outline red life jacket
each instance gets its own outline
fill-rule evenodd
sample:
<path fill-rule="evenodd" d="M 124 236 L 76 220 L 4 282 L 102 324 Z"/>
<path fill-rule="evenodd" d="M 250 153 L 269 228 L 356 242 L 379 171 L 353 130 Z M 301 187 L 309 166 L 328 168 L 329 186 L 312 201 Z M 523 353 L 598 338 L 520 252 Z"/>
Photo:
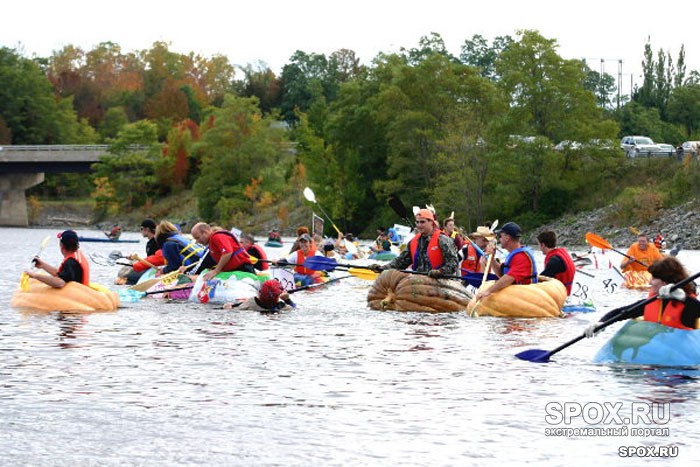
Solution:
<path fill-rule="evenodd" d="M 550 250 L 545 257 L 544 263 L 546 264 L 552 256 L 558 256 L 564 263 L 566 268 L 563 272 L 555 274 L 554 278 L 558 279 L 559 281 L 563 283 L 567 291 L 567 295 L 570 295 L 576 268 L 570 255 L 564 248 L 555 248 Z"/>
<path fill-rule="evenodd" d="M 439 229 L 434 229 L 433 233 L 429 241 L 427 249 L 427 255 L 432 269 L 438 269 L 444 264 L 444 259 L 439 244 L 439 238 L 442 233 Z M 413 269 L 415 269 L 418 241 L 422 234 L 417 234 L 409 243 L 409 249 L 412 260 Z"/>
<path fill-rule="evenodd" d="M 218 235 L 222 235 L 230 237 L 233 241 L 234 246 L 238 249 L 233 251 L 230 259 L 222 272 L 238 270 L 242 265 L 252 263 L 247 252 L 240 244 L 236 238 L 231 232 L 224 230 L 217 230 L 211 234 L 211 237 Z M 220 258 L 220 253 L 216 251 L 216 257 L 214 252 L 210 250 L 210 253 L 213 259 L 218 262 Z"/>
<path fill-rule="evenodd" d="M 78 251 L 72 252 L 65 257 L 58 270 L 59 274 L 62 271 L 66 261 L 71 258 L 78 262 L 81 267 L 83 272 L 81 284 L 88 286 L 90 285 L 90 274 L 89 263 L 87 259 L 83 253 L 79 249 Z"/>
<path fill-rule="evenodd" d="M 685 303 L 674 300 L 664 300 L 658 299 L 646 305 L 644 309 L 644 313 L 643 317 L 645 321 L 655 322 L 670 327 L 687 330 L 691 330 L 694 328 L 690 328 L 682 324 L 681 319 L 682 313 L 685 307 Z"/>
<path fill-rule="evenodd" d="M 165 260 L 162 253 L 162 249 L 158 249 L 153 255 L 152 254 L 143 259 L 154 266 L 161 266 L 165 264 Z M 133 267 L 134 271 L 141 272 L 146 270 L 152 267 L 145 262 L 140 260 L 133 263 Z"/>
<path fill-rule="evenodd" d="M 314 245 L 310 245 L 309 250 L 309 254 L 305 257 L 301 249 L 297 250 L 297 258 L 296 262 L 297 266 L 293 269 L 296 273 L 306 275 L 312 275 L 318 272 L 317 271 L 305 268 L 303 265 L 304 260 L 309 257 L 316 255 L 316 249 Z"/>
<path fill-rule="evenodd" d="M 460 265 L 460 270 L 462 275 L 468 272 L 481 272 L 482 266 L 480 262 L 481 256 L 473 245 L 470 243 L 461 250 L 464 252 L 464 258 Z"/>
<path fill-rule="evenodd" d="M 267 256 L 264 250 L 260 245 L 256 244 L 252 244 L 246 251 L 250 253 L 252 249 L 258 254 L 254 255 L 250 255 L 256 257 L 262 260 L 267 260 Z M 269 269 L 269 263 L 262 261 L 257 261 L 255 265 L 256 269 L 263 271 Z"/>

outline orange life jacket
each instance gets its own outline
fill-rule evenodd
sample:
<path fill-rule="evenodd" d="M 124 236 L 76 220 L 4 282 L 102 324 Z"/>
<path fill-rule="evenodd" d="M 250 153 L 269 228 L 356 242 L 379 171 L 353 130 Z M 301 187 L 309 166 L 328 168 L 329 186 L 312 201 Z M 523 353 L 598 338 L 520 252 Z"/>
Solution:
<path fill-rule="evenodd" d="M 464 258 L 460 265 L 460 270 L 462 274 L 469 272 L 482 272 L 482 266 L 480 262 L 481 256 L 474 246 L 470 243 L 461 250 L 464 252 Z"/>
<path fill-rule="evenodd" d="M 549 258 L 556 255 L 564 262 L 566 267 L 565 271 L 555 274 L 554 278 L 558 279 L 559 281 L 563 283 L 567 291 L 567 295 L 570 295 L 576 268 L 570 255 L 564 248 L 555 248 L 550 250 L 545 257 L 544 263 L 546 265 L 549 260 Z"/>
<path fill-rule="evenodd" d="M 318 272 L 317 271 L 305 268 L 303 265 L 304 260 L 309 257 L 316 255 L 316 249 L 314 245 L 310 245 L 309 250 L 309 254 L 305 257 L 301 249 L 297 250 L 297 258 L 296 262 L 297 266 L 295 266 L 294 271 L 299 274 L 308 275 L 312 275 Z"/>
<path fill-rule="evenodd" d="M 444 264 L 444 259 L 439 244 L 439 238 L 442 233 L 439 229 L 434 229 L 433 233 L 429 241 L 427 249 L 427 255 L 432 269 L 438 269 Z M 415 267 L 418 247 L 418 241 L 422 234 L 417 234 L 409 243 L 409 249 L 412 260 L 412 266 Z"/>
<path fill-rule="evenodd" d="M 674 300 L 666 300 L 658 299 L 646 305 L 644 309 L 644 313 L 643 317 L 645 321 L 655 322 L 670 327 L 687 330 L 691 330 L 694 328 L 690 328 L 682 324 L 681 319 L 682 313 L 685 307 L 685 303 Z"/>
<path fill-rule="evenodd" d="M 83 272 L 81 284 L 89 286 L 90 282 L 90 274 L 89 263 L 87 259 L 83 253 L 79 249 L 78 251 L 72 252 L 65 257 L 58 270 L 59 274 L 63 269 L 64 265 L 67 260 L 71 258 L 78 262 L 81 267 Z"/>

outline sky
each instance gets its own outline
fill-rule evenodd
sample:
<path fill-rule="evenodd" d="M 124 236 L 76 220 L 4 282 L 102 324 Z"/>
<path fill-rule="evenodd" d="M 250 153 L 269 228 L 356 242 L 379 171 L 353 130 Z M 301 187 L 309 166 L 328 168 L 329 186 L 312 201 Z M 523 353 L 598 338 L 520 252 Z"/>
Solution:
<path fill-rule="evenodd" d="M 649 41 L 655 54 L 662 48 L 676 61 L 681 46 L 685 45 L 687 71 L 700 69 L 700 37 L 692 21 L 676 20 L 677 13 L 690 14 L 688 1 L 615 0 L 578 2 L 534 0 L 467 1 L 461 0 L 354 0 L 350 2 L 327 0 L 208 1 L 158 0 L 124 0 L 104 3 L 91 0 L 23 0 L 3 3 L 1 8 L 0 46 L 15 48 L 24 55 L 45 57 L 69 44 L 89 50 L 101 42 L 115 42 L 126 52 L 148 49 L 156 41 L 168 42 L 170 50 L 180 53 L 194 52 L 206 56 L 225 55 L 233 65 L 265 63 L 278 74 L 296 50 L 329 55 L 342 48 L 353 50 L 364 65 L 369 63 L 380 52 L 396 52 L 401 48 L 417 47 L 420 38 L 434 32 L 441 35 L 449 52 L 458 56 L 465 40 L 478 33 L 491 42 L 495 37 L 509 35 L 517 39 L 517 30 L 538 30 L 545 38 L 557 40 L 559 55 L 566 59 L 586 59 L 592 69 L 608 73 L 618 80 L 618 63 L 622 60 L 622 93 L 628 94 L 632 82 L 639 86 L 644 47 Z"/>

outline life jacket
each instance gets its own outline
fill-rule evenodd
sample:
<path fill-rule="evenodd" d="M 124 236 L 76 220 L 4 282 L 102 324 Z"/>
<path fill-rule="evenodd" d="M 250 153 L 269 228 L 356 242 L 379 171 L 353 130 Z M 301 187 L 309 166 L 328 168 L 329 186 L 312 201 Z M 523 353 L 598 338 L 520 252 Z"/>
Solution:
<path fill-rule="evenodd" d="M 89 263 L 87 259 L 83 253 L 79 250 L 67 255 L 59 267 L 58 272 L 60 273 L 63 269 L 65 262 L 70 258 L 75 259 L 81 267 L 83 272 L 81 284 L 88 286 L 90 285 L 90 272 Z"/>
<path fill-rule="evenodd" d="M 196 262 L 199 260 L 203 253 L 204 249 L 195 242 L 188 239 L 181 234 L 176 234 L 166 239 L 166 242 L 175 242 L 180 248 L 179 255 L 182 256 L 182 265 L 187 266 Z"/>
<path fill-rule="evenodd" d="M 299 274 L 306 275 L 312 275 L 318 272 L 317 271 L 305 268 L 303 265 L 304 260 L 309 257 L 316 255 L 316 249 L 314 245 L 310 245 L 309 250 L 309 254 L 305 257 L 301 249 L 297 250 L 296 261 L 297 266 L 295 266 L 294 271 Z"/>
<path fill-rule="evenodd" d="M 480 272 L 481 266 L 480 260 L 482 256 L 470 242 L 462 249 L 464 256 L 464 258 L 460 264 L 460 268 L 462 275 L 469 272 Z"/>
<path fill-rule="evenodd" d="M 433 233 L 429 241 L 427 249 L 427 255 L 432 269 L 439 269 L 444 264 L 444 259 L 439 244 L 439 238 L 443 233 L 438 229 L 434 229 Z M 409 248 L 410 256 L 412 259 L 412 266 L 414 269 L 417 262 L 418 248 L 418 241 L 422 234 L 417 234 L 409 243 Z"/>
<path fill-rule="evenodd" d="M 510 264 L 514 256 L 519 253 L 522 252 L 526 254 L 530 261 L 531 267 L 531 274 L 524 279 L 515 282 L 515 284 L 524 285 L 533 283 L 537 283 L 537 273 L 535 261 L 533 255 L 528 247 L 522 247 L 512 250 L 506 258 L 503 264 L 503 275 L 508 274 L 507 273 L 510 268 Z"/>
<path fill-rule="evenodd" d="M 662 249 L 665 238 L 663 236 L 659 235 L 657 235 L 654 239 L 654 244 L 659 250 Z"/>
<path fill-rule="evenodd" d="M 685 304 L 682 302 L 674 300 L 665 300 L 659 299 L 645 305 L 643 319 L 647 321 L 655 322 L 666 326 L 680 329 L 689 330 L 693 330 L 682 323 L 681 319 Z"/>
<path fill-rule="evenodd" d="M 154 266 L 161 266 L 165 264 L 165 260 L 162 254 L 162 250 L 158 249 L 153 255 L 150 255 L 143 259 Z M 152 267 L 143 261 L 139 260 L 134 262 L 133 266 L 134 271 L 142 272 Z"/>
<path fill-rule="evenodd" d="M 247 252 L 240 244 L 235 236 L 231 232 L 224 230 L 219 230 L 212 233 L 211 237 L 218 235 L 222 235 L 227 236 L 233 239 L 234 245 L 239 248 L 234 250 L 228 263 L 227 263 L 225 271 L 233 271 L 238 269 L 245 264 L 252 264 L 249 256 Z M 216 260 L 213 255 L 213 252 L 210 251 L 210 255 Z"/>
<path fill-rule="evenodd" d="M 253 250 L 256 254 L 252 254 L 250 255 L 258 258 L 262 260 L 266 260 L 267 256 L 264 250 L 260 245 L 256 244 L 252 244 L 246 251 L 250 254 Z M 269 269 L 269 263 L 262 261 L 257 261 L 255 265 L 254 265 L 256 269 L 263 271 Z"/>
<path fill-rule="evenodd" d="M 564 248 L 555 248 L 550 250 L 545 257 L 544 263 L 546 264 L 552 256 L 558 256 L 565 264 L 565 271 L 555 274 L 554 278 L 563 283 L 567 291 L 567 295 L 570 295 L 576 268 L 570 255 Z"/>

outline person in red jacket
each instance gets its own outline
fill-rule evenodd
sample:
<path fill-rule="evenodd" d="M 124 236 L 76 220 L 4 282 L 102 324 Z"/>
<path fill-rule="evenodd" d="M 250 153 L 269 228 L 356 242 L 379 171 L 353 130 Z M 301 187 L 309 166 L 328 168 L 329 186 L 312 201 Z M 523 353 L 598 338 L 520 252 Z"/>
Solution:
<path fill-rule="evenodd" d="M 552 231 L 543 231 L 537 237 L 541 251 L 545 256 L 544 264 L 545 268 L 539 275 L 555 278 L 563 283 L 567 291 L 567 295 L 570 295 L 576 268 L 572 258 L 566 249 L 556 246 L 556 234 Z"/>
<path fill-rule="evenodd" d="M 213 269 L 204 274 L 203 279 L 206 281 L 212 279 L 220 272 L 235 271 L 239 271 L 255 273 L 253 266 L 248 253 L 241 245 L 234 235 L 230 232 L 225 230 L 213 230 L 209 224 L 201 222 L 194 225 L 191 230 L 191 235 L 196 241 L 202 245 L 208 246 L 210 256 L 216 264 Z"/>

